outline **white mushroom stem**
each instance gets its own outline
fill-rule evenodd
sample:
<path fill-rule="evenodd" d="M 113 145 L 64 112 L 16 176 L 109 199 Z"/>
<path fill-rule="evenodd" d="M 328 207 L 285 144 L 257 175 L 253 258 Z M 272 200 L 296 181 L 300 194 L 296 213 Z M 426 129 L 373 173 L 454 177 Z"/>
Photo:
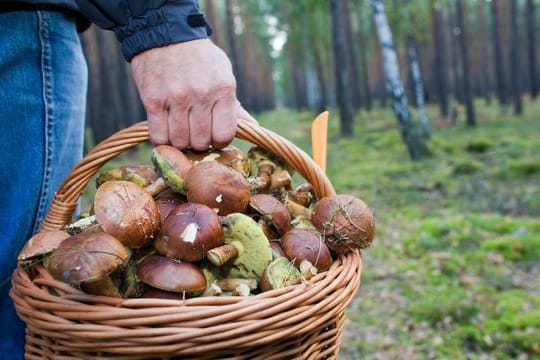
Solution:
<path fill-rule="evenodd" d="M 202 296 L 217 296 L 221 295 L 223 291 L 222 290 L 216 283 L 211 283 L 204 291 L 201 295 Z"/>
<path fill-rule="evenodd" d="M 206 256 L 211 263 L 216 266 L 222 266 L 229 261 L 238 257 L 239 252 L 236 246 L 227 244 L 214 248 L 208 251 Z"/>
<path fill-rule="evenodd" d="M 235 291 L 239 286 L 243 285 L 247 286 L 249 290 L 254 290 L 258 288 L 258 283 L 256 279 L 229 278 L 223 279 L 216 280 L 215 284 L 225 291 Z"/>
<path fill-rule="evenodd" d="M 167 189 L 168 187 L 165 181 L 162 177 L 157 178 L 155 181 L 148 185 L 144 188 L 151 196 L 155 196 L 161 192 Z"/>
<path fill-rule="evenodd" d="M 305 279 L 308 280 L 310 279 L 318 273 L 318 269 L 308 260 L 304 259 L 305 260 L 302 260 L 299 266 L 299 269 Z"/>
<path fill-rule="evenodd" d="M 232 295 L 235 296 L 249 296 L 251 292 L 249 286 L 245 284 L 240 284 L 232 291 Z"/>

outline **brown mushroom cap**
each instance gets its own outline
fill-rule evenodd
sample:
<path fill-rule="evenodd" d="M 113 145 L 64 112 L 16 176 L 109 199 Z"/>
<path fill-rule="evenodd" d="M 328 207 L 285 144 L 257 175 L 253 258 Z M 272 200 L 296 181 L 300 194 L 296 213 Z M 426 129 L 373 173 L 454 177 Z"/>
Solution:
<path fill-rule="evenodd" d="M 235 169 L 247 177 L 249 174 L 249 162 L 246 154 L 244 153 L 238 148 L 232 145 L 226 147 L 221 149 L 215 149 L 211 151 L 203 152 L 188 151 L 185 153 L 189 160 L 190 160 L 194 163 L 208 161 L 216 161 L 224 165 L 231 167 Z"/>
<path fill-rule="evenodd" d="M 206 287 L 206 280 L 201 270 L 192 263 L 175 260 L 163 256 L 155 255 L 149 255 L 138 264 L 137 275 L 141 281 L 151 286 L 162 290 L 179 293 L 185 292 L 186 296 L 196 296 L 203 292 Z"/>
<path fill-rule="evenodd" d="M 188 201 L 203 204 L 217 211 L 219 215 L 224 216 L 231 213 L 240 212 L 244 212 L 248 204 L 250 196 L 250 187 L 245 177 L 237 171 L 227 166 L 218 163 L 214 161 L 195 163 L 192 168 L 187 172 L 185 180 L 185 189 Z"/>
<path fill-rule="evenodd" d="M 112 272 L 124 263 L 129 257 L 129 252 L 120 241 L 108 234 L 101 232 L 85 232 L 72 236 L 63 241 L 57 249 L 55 249 L 45 261 L 45 266 L 53 278 L 75 285 L 89 281 L 96 280 Z"/>
<path fill-rule="evenodd" d="M 251 196 L 249 204 L 251 208 L 261 215 L 265 220 L 269 222 L 282 234 L 288 231 L 291 227 L 291 218 L 290 213 L 286 207 L 277 199 L 271 195 L 267 194 L 258 194 Z"/>
<path fill-rule="evenodd" d="M 153 198 L 141 187 L 133 183 L 125 181 L 108 181 L 100 186 L 96 192 L 94 200 L 94 209 L 97 220 L 105 232 L 115 237 L 125 245 L 135 248 L 143 247 L 151 243 L 160 226 L 160 217 L 158 209 Z"/>
<path fill-rule="evenodd" d="M 326 271 L 331 265 L 333 261 L 330 251 L 324 242 L 321 235 L 316 232 L 305 229 L 294 228 L 283 235 L 280 245 L 288 259 L 294 262 L 297 268 L 303 260 L 307 260 L 316 267 L 319 272 Z"/>
<path fill-rule="evenodd" d="M 25 244 L 18 256 L 18 261 L 25 262 L 46 254 L 56 249 L 66 239 L 71 236 L 67 232 L 60 230 L 47 231 L 39 232 L 31 237 Z"/>
<path fill-rule="evenodd" d="M 160 215 L 161 222 L 162 224 L 171 212 L 179 205 L 186 203 L 187 199 L 180 194 L 173 191 L 170 188 L 160 193 L 156 196 L 155 201 L 159 211 Z"/>
<path fill-rule="evenodd" d="M 375 222 L 372 210 L 367 205 L 365 202 L 350 195 L 342 194 L 323 198 L 316 203 L 312 211 L 311 219 L 316 229 L 324 235 L 326 244 L 333 250 L 340 254 L 367 247 L 373 241 L 375 233 Z"/>
<path fill-rule="evenodd" d="M 224 243 L 223 234 L 220 220 L 217 214 L 211 209 L 205 205 L 194 203 L 186 203 L 178 206 L 172 211 L 162 225 L 161 232 L 154 244 L 157 252 L 164 256 L 185 261 L 197 261 L 202 260 L 205 256 L 207 251 Z"/>

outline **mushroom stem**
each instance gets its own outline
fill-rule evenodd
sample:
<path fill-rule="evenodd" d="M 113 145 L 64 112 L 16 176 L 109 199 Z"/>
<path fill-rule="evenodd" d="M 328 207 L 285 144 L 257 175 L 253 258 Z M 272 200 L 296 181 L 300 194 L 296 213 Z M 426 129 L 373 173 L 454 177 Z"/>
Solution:
<path fill-rule="evenodd" d="M 221 295 L 223 291 L 222 290 L 216 283 L 211 283 L 204 291 L 200 296 L 204 297 L 205 296 L 217 296 Z"/>
<path fill-rule="evenodd" d="M 267 160 L 263 160 L 258 164 L 258 168 L 257 177 L 253 178 L 252 185 L 253 189 L 257 192 L 267 189 L 270 185 L 272 180 L 271 178 L 273 173 L 276 166 L 272 161 Z"/>
<path fill-rule="evenodd" d="M 241 285 L 246 285 L 250 290 L 254 290 L 258 288 L 258 283 L 256 279 L 229 278 L 225 279 L 220 279 L 215 282 L 217 286 L 219 286 L 222 290 L 227 291 L 234 291 Z"/>
<path fill-rule="evenodd" d="M 311 216 L 311 210 L 289 199 L 285 200 L 285 205 L 293 217 L 304 216 L 302 217 L 310 218 Z"/>
<path fill-rule="evenodd" d="M 238 248 L 235 246 L 230 244 L 227 244 L 214 248 L 208 251 L 206 255 L 208 259 L 213 265 L 218 266 L 222 266 L 229 261 L 237 258 L 239 254 Z"/>
<path fill-rule="evenodd" d="M 160 177 L 156 179 L 156 180 L 145 187 L 144 188 L 151 196 L 155 196 L 161 192 L 167 189 L 168 187 L 163 177 Z"/>
<path fill-rule="evenodd" d="M 239 284 L 232 292 L 232 295 L 235 296 L 249 296 L 251 293 L 251 291 L 248 285 L 241 283 L 243 284 Z"/>
<path fill-rule="evenodd" d="M 309 260 L 303 259 L 299 265 L 299 269 L 305 279 L 308 280 L 310 279 L 318 273 L 318 270 Z"/>

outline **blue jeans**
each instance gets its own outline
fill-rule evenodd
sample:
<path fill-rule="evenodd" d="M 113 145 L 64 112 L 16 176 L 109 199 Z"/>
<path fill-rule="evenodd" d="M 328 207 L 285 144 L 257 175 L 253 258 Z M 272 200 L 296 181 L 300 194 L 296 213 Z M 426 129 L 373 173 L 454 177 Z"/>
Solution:
<path fill-rule="evenodd" d="M 0 149 L 0 294 L 0 359 L 22 359 L 24 347 L 24 324 L 18 319 L 8 294 L 11 283 L 9 278 L 16 266 L 16 258 L 25 241 L 37 230 L 59 185 L 82 155 L 83 145 L 87 82 L 87 68 L 76 29 L 75 18 L 62 12 L 50 11 L 18 11 L 14 12 L 0 12 Z"/>

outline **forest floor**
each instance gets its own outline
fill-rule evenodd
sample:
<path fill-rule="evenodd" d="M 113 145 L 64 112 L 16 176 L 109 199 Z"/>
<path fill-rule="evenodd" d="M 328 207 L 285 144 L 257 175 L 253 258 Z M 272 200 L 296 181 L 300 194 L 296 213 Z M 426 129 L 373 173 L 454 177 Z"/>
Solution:
<path fill-rule="evenodd" d="M 428 107 L 428 115 L 432 122 L 432 135 L 429 146 L 434 156 L 423 161 L 411 162 L 401 139 L 393 113 L 387 108 L 357 114 L 354 138 L 339 138 L 338 111 L 331 110 L 327 173 L 338 193 L 352 194 L 365 200 L 375 211 L 378 225 L 376 239 L 370 248 L 363 251 L 364 265 L 360 289 L 348 308 L 340 359 L 540 359 L 540 102 L 525 101 L 525 114 L 518 117 L 477 100 L 477 128 L 466 127 L 461 117 L 454 125 L 437 119 L 435 107 Z M 310 154 L 309 129 L 315 113 L 278 110 L 257 116 L 262 125 L 286 137 Z"/>
<path fill-rule="evenodd" d="M 480 100 L 477 104 L 477 128 L 466 127 L 462 118 L 453 126 L 436 118 L 437 108 L 428 108 L 428 114 L 432 120 L 432 136 L 429 145 L 434 157 L 418 162 L 410 162 L 391 111 L 381 109 L 359 114 L 356 119 L 355 136 L 351 139 L 338 138 L 338 113 L 331 113 L 327 174 L 338 192 L 352 194 L 363 199 L 375 210 L 378 228 L 375 243 L 363 252 L 364 264 L 361 287 L 349 307 L 340 359 L 540 359 L 540 102 L 527 102 L 524 116 L 516 117 Z M 259 118 L 263 125 L 284 135 L 309 152 L 309 127 L 314 114 L 281 111 L 265 114 Z M 299 126 L 291 126 L 294 119 Z"/>

